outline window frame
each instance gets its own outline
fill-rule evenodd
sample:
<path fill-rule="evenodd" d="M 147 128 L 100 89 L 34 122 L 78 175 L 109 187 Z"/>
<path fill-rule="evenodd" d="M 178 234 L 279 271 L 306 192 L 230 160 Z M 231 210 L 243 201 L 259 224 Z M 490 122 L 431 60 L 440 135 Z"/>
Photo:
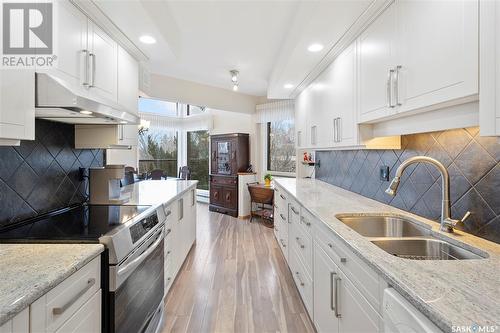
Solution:
<path fill-rule="evenodd" d="M 262 138 L 263 136 L 263 146 L 264 158 L 263 162 L 265 174 L 270 174 L 274 176 L 286 177 L 295 178 L 297 174 L 297 163 L 295 168 L 295 172 L 291 172 L 277 171 L 270 170 L 270 142 L 271 122 L 266 122 L 268 123 L 263 123 L 261 129 L 263 133 Z M 297 152 L 295 148 L 295 153 Z"/>

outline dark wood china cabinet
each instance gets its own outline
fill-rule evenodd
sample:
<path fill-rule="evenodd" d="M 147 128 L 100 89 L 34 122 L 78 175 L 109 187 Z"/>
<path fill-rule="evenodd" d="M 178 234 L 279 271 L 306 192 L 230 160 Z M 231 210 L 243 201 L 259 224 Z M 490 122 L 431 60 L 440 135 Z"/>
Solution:
<path fill-rule="evenodd" d="M 210 187 L 210 211 L 214 211 L 230 215 L 236 217 L 238 216 L 238 173 L 247 171 L 249 164 L 249 134 L 237 133 L 230 133 L 232 134 L 211 135 L 211 164 Z"/>

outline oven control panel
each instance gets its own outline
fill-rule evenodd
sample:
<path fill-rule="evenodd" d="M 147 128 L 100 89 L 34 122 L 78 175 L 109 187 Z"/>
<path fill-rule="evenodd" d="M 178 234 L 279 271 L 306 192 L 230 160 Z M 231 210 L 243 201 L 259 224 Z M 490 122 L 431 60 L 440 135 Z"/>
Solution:
<path fill-rule="evenodd" d="M 148 216 L 142 219 L 129 228 L 130 233 L 131 237 L 133 243 L 135 243 L 139 240 L 145 235 L 159 223 L 158 214 L 157 216 L 156 210 L 155 212 Z"/>

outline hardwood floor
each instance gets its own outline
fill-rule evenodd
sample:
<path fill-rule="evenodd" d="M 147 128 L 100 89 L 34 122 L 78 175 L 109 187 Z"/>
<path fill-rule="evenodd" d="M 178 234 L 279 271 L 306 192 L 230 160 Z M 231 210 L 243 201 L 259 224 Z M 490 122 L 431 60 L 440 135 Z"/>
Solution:
<path fill-rule="evenodd" d="M 313 328 L 273 234 L 273 230 L 265 227 L 257 222 L 250 223 L 246 220 L 239 219 L 213 212 L 209 212 L 207 204 L 198 204 L 197 242 L 193 247 L 166 299 L 166 313 L 164 332 L 314 332 Z"/>

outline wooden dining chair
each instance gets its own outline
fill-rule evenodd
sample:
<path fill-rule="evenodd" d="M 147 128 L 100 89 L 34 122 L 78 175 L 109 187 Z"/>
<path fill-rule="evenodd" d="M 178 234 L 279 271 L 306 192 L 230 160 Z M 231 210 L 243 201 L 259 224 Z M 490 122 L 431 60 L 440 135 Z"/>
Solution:
<path fill-rule="evenodd" d="M 155 180 L 161 180 L 164 175 L 164 171 L 160 169 L 155 169 L 150 172 L 150 179 Z"/>
<path fill-rule="evenodd" d="M 253 183 L 247 183 L 248 189 L 250 194 L 251 202 L 251 216 L 250 221 L 251 223 L 254 217 L 259 217 L 263 220 L 265 220 L 269 223 L 266 226 L 272 227 L 274 218 L 273 214 L 274 190 L 270 188 L 266 187 L 258 186 L 251 186 L 254 185 L 259 185 L 258 181 Z M 253 208 L 255 203 L 256 209 Z"/>

